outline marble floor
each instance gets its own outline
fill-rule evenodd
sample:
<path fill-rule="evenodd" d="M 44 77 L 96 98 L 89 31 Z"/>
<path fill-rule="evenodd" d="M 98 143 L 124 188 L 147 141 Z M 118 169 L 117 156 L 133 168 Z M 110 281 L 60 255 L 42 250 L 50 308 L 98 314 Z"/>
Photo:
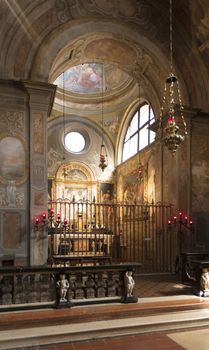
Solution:
<path fill-rule="evenodd" d="M 138 303 L 126 305 L 117 303 L 102 305 L 93 305 L 57 310 L 52 309 L 42 310 L 7 312 L 2 312 L 0 319 L 0 349 L 21 350 L 145 350 L 175 350 L 179 349 L 196 350 L 209 350 L 209 298 L 201 298 L 194 295 L 191 286 L 182 285 L 177 275 L 147 275 L 136 277 L 137 286 L 135 292 L 139 297 Z"/>

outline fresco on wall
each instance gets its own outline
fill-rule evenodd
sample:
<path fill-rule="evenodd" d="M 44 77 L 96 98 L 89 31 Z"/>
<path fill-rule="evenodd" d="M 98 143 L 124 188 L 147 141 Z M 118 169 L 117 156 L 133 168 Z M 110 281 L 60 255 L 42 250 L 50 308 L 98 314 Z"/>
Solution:
<path fill-rule="evenodd" d="M 8 136 L 0 139 L 0 160 L 1 158 L 0 167 L 0 179 L 4 184 L 12 181 L 15 185 L 24 182 L 26 173 L 26 166 L 25 151 L 24 147 L 22 143 L 19 138 Z"/>
<path fill-rule="evenodd" d="M 65 89 L 75 93 L 89 93 L 87 94 L 96 93 L 101 93 L 103 88 L 104 93 L 105 92 L 111 91 L 120 85 L 124 84 L 130 77 L 126 73 L 119 69 L 111 65 L 104 65 L 104 78 L 103 75 L 103 68 L 102 64 L 96 63 L 86 63 L 72 67 L 64 72 L 64 78 L 62 73 L 54 82 L 58 87 L 63 88 L 63 85 Z M 103 84 L 101 83 L 103 79 Z"/>

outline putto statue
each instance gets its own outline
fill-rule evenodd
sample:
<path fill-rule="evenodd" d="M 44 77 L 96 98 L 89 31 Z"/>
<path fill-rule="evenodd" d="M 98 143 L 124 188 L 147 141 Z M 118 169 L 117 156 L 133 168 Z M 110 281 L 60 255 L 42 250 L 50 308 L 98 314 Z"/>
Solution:
<path fill-rule="evenodd" d="M 125 288 L 125 295 L 126 299 L 128 297 L 132 297 L 133 295 L 133 290 L 135 286 L 135 282 L 132 275 L 132 271 L 127 271 L 125 274 L 124 278 Z"/>
<path fill-rule="evenodd" d="M 200 295 L 203 296 L 209 296 L 209 273 L 208 268 L 203 268 L 202 270 L 202 274 L 200 280 Z"/>
<path fill-rule="evenodd" d="M 60 296 L 59 302 L 67 302 L 66 295 L 69 287 L 69 283 L 67 279 L 66 278 L 65 274 L 60 274 L 60 278 L 57 282 L 57 286 L 59 291 L 59 298 Z"/>

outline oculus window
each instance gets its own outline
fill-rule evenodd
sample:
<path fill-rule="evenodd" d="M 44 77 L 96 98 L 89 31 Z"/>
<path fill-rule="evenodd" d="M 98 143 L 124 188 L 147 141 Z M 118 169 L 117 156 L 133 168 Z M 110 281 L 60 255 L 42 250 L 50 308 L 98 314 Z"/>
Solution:
<path fill-rule="evenodd" d="M 155 137 L 155 132 L 149 130 L 149 126 L 153 123 L 155 119 L 154 116 L 153 111 L 149 104 L 144 104 L 136 111 L 130 122 L 124 139 L 122 157 L 122 162 L 128 159 L 154 141 Z"/>
<path fill-rule="evenodd" d="M 64 139 L 64 143 L 67 150 L 72 153 L 79 153 L 83 151 L 85 147 L 85 143 L 86 144 L 84 136 L 81 133 L 73 131 L 66 134 Z"/>

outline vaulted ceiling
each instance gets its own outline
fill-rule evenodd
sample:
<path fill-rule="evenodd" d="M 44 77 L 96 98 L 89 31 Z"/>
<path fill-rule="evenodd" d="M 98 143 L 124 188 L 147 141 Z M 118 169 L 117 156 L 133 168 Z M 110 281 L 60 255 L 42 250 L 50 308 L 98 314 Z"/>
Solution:
<path fill-rule="evenodd" d="M 106 114 L 112 117 L 117 109 L 119 116 L 139 95 L 151 102 L 157 115 L 162 97 L 163 84 L 169 73 L 169 0 L 113 0 L 109 1 L 97 0 L 1 0 L 0 5 L 0 20 L 1 24 L 0 39 L 0 77 L 4 79 L 20 79 L 47 82 L 53 83 L 65 70 L 83 64 L 104 64 L 106 72 L 112 80 L 111 87 L 104 92 L 104 108 Z M 209 0 L 173 0 L 173 34 L 174 62 L 175 70 L 181 83 L 184 104 L 193 107 L 208 111 L 209 83 Z M 93 91 L 90 96 L 72 89 L 65 94 L 66 113 L 93 118 L 101 112 L 101 91 Z M 62 92 L 59 88 L 52 115 L 53 119 L 60 115 L 62 106 Z M 115 83 L 120 76 L 121 82 Z"/>

